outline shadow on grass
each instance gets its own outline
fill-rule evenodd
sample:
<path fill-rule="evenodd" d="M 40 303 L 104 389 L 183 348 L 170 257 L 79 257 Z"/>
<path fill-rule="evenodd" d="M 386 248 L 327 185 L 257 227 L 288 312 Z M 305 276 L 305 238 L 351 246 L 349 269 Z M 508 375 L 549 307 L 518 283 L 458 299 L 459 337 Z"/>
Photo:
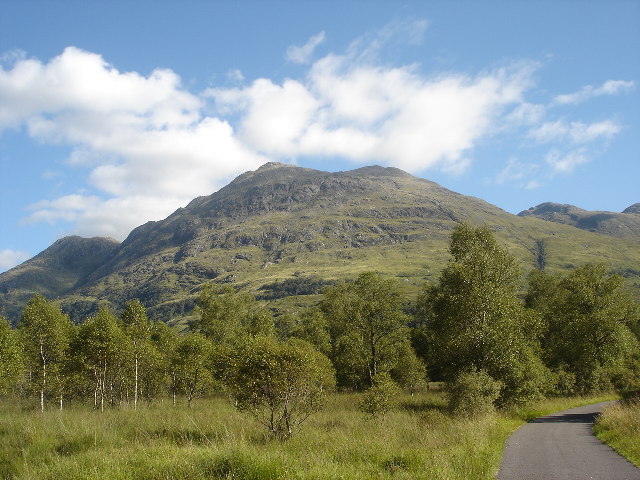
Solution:
<path fill-rule="evenodd" d="M 433 411 L 438 412 L 443 414 L 448 412 L 447 405 L 441 402 L 435 401 L 410 401 L 408 402 L 403 402 L 399 405 L 401 409 L 414 413 L 423 413 Z"/>

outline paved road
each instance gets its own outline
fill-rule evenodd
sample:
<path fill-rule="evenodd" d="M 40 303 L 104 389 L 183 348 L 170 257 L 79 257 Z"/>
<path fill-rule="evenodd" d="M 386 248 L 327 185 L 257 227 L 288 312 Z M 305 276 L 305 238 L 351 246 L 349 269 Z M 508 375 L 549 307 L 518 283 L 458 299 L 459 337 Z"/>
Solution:
<path fill-rule="evenodd" d="M 497 480 L 584 480 L 591 479 L 614 480 L 640 480 L 640 470 L 594 436 L 592 432 L 592 426 L 598 414 L 608 402 L 595 404 L 571 409 L 536 419 L 524 425 L 514 432 L 507 443 L 499 474 Z"/>

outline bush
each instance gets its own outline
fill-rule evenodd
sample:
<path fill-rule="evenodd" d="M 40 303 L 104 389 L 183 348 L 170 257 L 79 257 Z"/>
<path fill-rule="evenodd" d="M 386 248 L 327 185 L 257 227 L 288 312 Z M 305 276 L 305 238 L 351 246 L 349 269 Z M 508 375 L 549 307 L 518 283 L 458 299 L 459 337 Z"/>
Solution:
<path fill-rule="evenodd" d="M 576 388 L 576 375 L 573 373 L 566 370 L 561 366 L 557 371 L 554 372 L 555 382 L 555 393 L 561 396 L 570 396 L 575 394 Z"/>
<path fill-rule="evenodd" d="M 483 370 L 478 371 L 474 370 L 470 370 L 459 374 L 449 386 L 449 408 L 454 415 L 468 416 L 485 415 L 495 410 L 495 403 L 498 398 L 503 387 L 502 382 L 496 380 Z"/>
<path fill-rule="evenodd" d="M 640 381 L 638 381 L 634 384 L 632 384 L 621 390 L 619 392 L 624 402 L 629 403 L 633 403 L 635 402 L 640 403 Z"/>
<path fill-rule="evenodd" d="M 243 352 L 233 362 L 230 373 L 224 378 L 228 389 L 235 399 L 238 410 L 250 413 L 267 428 L 273 437 L 283 440 L 288 439 L 299 426 L 312 414 L 323 408 L 326 393 L 335 387 L 335 374 L 329 359 L 308 343 L 301 340 L 293 339 L 283 343 L 267 337 L 259 337 L 246 342 Z"/>
<path fill-rule="evenodd" d="M 388 373 L 379 373 L 374 377 L 372 387 L 365 392 L 364 398 L 360 405 L 360 410 L 364 413 L 372 416 L 385 415 L 391 408 L 395 399 L 399 393 L 400 389 Z"/>

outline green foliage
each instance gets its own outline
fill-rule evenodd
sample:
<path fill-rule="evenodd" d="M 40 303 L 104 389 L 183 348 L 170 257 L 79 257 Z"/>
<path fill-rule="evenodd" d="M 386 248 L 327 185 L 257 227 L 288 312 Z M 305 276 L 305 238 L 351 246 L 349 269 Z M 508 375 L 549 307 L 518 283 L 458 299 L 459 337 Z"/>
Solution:
<path fill-rule="evenodd" d="M 158 381 L 153 385 L 161 387 L 168 384 L 174 406 L 176 403 L 179 388 L 178 381 L 178 373 L 174 361 L 175 351 L 179 343 L 180 339 L 176 330 L 161 322 L 154 322 L 151 328 L 151 340 L 157 353 L 159 354 L 157 376 Z"/>
<path fill-rule="evenodd" d="M 611 389 L 612 372 L 630 358 L 640 347 L 637 337 L 633 333 L 630 327 L 636 324 L 640 315 L 637 305 L 625 289 L 620 276 L 607 274 L 604 264 L 586 264 L 564 275 L 553 276 L 538 274 L 530 279 L 530 287 L 527 296 L 528 303 L 542 314 L 545 320 L 546 330 L 543 342 L 546 362 L 553 368 L 563 367 L 575 376 L 577 392 L 587 392 Z"/>
<path fill-rule="evenodd" d="M 290 338 L 297 338 L 308 342 L 316 347 L 323 354 L 328 355 L 330 351 L 330 339 L 326 317 L 316 308 L 307 308 L 294 314 L 287 313 L 275 318 L 277 336 L 283 340 Z"/>
<path fill-rule="evenodd" d="M 456 378 L 450 384 L 448 388 L 449 392 L 449 409 L 456 415 L 472 417 L 482 415 L 486 415 L 494 411 L 495 404 L 499 397 L 504 384 L 494 379 L 484 370 L 470 370 L 460 372 Z"/>
<path fill-rule="evenodd" d="M 24 361 L 21 347 L 16 334 L 11 328 L 7 321 L 4 317 L 0 316 L 0 396 L 11 392 L 19 381 L 24 368 Z"/>
<path fill-rule="evenodd" d="M 396 360 L 390 372 L 391 378 L 403 389 L 412 395 L 427 388 L 428 382 L 426 365 L 417 355 L 409 342 L 405 342 L 400 346 Z"/>
<path fill-rule="evenodd" d="M 407 326 L 408 318 L 403 311 L 403 301 L 394 282 L 372 272 L 367 272 L 359 275 L 355 281 L 350 283 L 341 283 L 326 290 L 320 307 L 327 318 L 331 340 L 331 349 L 330 356 L 336 368 L 339 385 L 358 388 L 372 384 L 373 379 L 377 374 L 391 369 L 401 347 L 408 341 L 409 333 Z"/>
<path fill-rule="evenodd" d="M 397 399 L 400 390 L 397 384 L 393 380 L 389 374 L 385 372 L 380 372 L 374 377 L 372 386 L 364 393 L 364 397 L 360 404 L 360 410 L 364 413 L 373 417 L 384 415 L 389 412 Z"/>
<path fill-rule="evenodd" d="M 279 439 L 288 439 L 300 425 L 323 407 L 326 393 L 334 388 L 335 382 L 334 372 L 329 359 L 307 343 L 299 340 L 292 340 L 282 343 L 267 337 L 259 337 L 247 341 L 241 354 L 236 357 L 232 371 L 227 380 L 228 387 L 234 398 L 238 409 L 249 413 L 268 429 L 271 435 Z"/>
<path fill-rule="evenodd" d="M 57 305 L 40 295 L 35 295 L 26 306 L 19 325 L 19 330 L 26 362 L 26 368 L 31 372 L 27 386 L 30 391 L 39 395 L 40 409 L 44 411 L 46 395 L 52 395 L 61 400 L 64 392 L 63 369 L 67 357 L 70 337 L 72 327 L 68 317 L 62 313 Z"/>
<path fill-rule="evenodd" d="M 540 398 L 548 388 L 549 375 L 538 356 L 539 346 L 538 337 L 542 332 L 542 324 L 538 315 L 524 308 L 517 297 L 519 273 L 514 257 L 498 244 L 490 230 L 485 227 L 474 228 L 466 224 L 456 226 L 451 236 L 450 251 L 453 258 L 443 271 L 437 285 L 427 285 L 418 299 L 418 324 L 424 326 L 423 338 L 428 341 L 430 362 L 446 382 L 452 382 L 462 373 L 470 370 L 483 371 L 504 385 L 500 400 L 501 404 L 522 403 Z"/>
<path fill-rule="evenodd" d="M 191 407 L 192 402 L 195 397 L 203 393 L 207 388 L 211 386 L 212 380 L 211 372 L 209 369 L 209 364 L 212 351 L 212 346 L 210 341 L 202 335 L 197 333 L 189 333 L 181 338 L 174 351 L 172 362 L 173 368 L 175 372 L 176 386 L 180 392 L 186 394 L 188 402 L 188 406 Z"/>
<path fill-rule="evenodd" d="M 96 314 L 80 326 L 74 350 L 86 378 L 89 382 L 93 381 L 94 407 L 103 411 L 107 401 L 111 406 L 125 398 L 130 382 L 130 376 L 126 370 L 131 367 L 127 361 L 131 350 L 131 345 L 124 333 L 117 317 L 107 307 L 101 307 Z"/>
<path fill-rule="evenodd" d="M 198 301 L 197 318 L 193 323 L 193 327 L 215 343 L 239 344 L 245 336 L 252 336 L 269 335 L 273 333 L 273 319 L 270 313 L 256 301 L 254 297 L 246 293 L 238 293 L 232 286 L 219 286 L 211 284 L 203 285 Z"/>

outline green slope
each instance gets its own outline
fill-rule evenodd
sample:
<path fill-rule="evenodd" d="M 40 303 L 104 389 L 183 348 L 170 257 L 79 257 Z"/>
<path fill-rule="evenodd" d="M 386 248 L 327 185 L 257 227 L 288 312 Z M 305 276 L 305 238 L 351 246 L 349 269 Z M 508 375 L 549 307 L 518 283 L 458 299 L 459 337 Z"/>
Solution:
<path fill-rule="evenodd" d="M 169 320 L 189 315 L 200 287 L 205 282 L 229 283 L 257 294 L 263 285 L 297 278 L 302 285 L 311 277 L 327 280 L 352 278 L 362 271 L 375 270 L 398 279 L 408 295 L 415 295 L 425 280 L 435 279 L 448 259 L 447 248 L 450 229 L 459 221 L 490 225 L 502 243 L 521 260 L 525 271 L 537 267 L 559 270 L 590 261 L 604 261 L 611 270 L 625 273 L 631 286 L 640 284 L 640 246 L 637 240 L 600 235 L 566 225 L 512 215 L 482 200 L 452 192 L 432 182 L 414 177 L 396 168 L 368 167 L 346 172 L 331 173 L 272 163 L 252 172 L 247 172 L 213 195 L 196 199 L 164 220 L 140 226 L 98 267 L 63 297 L 63 306 L 78 319 L 91 312 L 99 300 L 119 308 L 130 298 L 139 297 L 157 319 Z M 270 301 L 272 308 L 292 308 L 318 301 L 315 296 L 295 296 Z"/>

